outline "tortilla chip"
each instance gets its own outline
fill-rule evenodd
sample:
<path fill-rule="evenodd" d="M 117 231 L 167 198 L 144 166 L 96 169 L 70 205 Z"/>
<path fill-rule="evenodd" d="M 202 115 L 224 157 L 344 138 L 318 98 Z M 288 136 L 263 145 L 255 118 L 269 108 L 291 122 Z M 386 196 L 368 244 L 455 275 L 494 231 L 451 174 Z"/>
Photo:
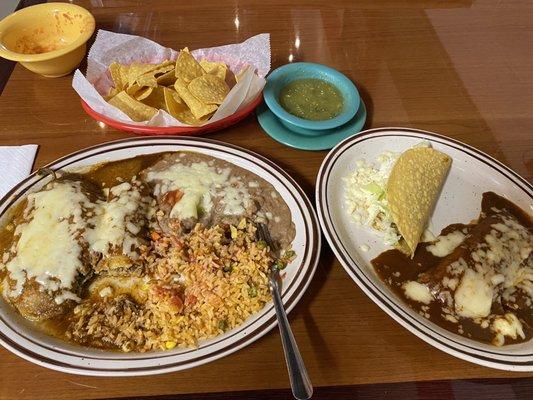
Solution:
<path fill-rule="evenodd" d="M 122 65 L 115 62 L 114 62 L 110 64 L 109 69 L 112 80 L 114 84 L 114 87 L 119 91 L 121 91 L 124 87 L 122 68 L 123 67 Z"/>
<path fill-rule="evenodd" d="M 167 60 L 157 65 L 157 67 L 153 72 L 154 75 L 162 74 L 170 71 L 174 70 L 175 66 L 175 61 L 169 60 Z"/>
<path fill-rule="evenodd" d="M 159 86 L 155 88 L 151 88 L 152 90 L 150 94 L 145 98 L 144 98 L 142 102 L 147 105 L 154 108 L 159 109 L 165 109 L 166 111 L 166 107 L 164 95 L 164 91 L 165 87 Z"/>
<path fill-rule="evenodd" d="M 149 72 L 138 77 L 133 85 L 137 84 L 138 86 L 145 87 L 156 87 L 158 86 L 157 81 L 154 75 L 153 76 L 151 72 Z"/>
<path fill-rule="evenodd" d="M 201 76 L 205 74 L 204 70 L 191 54 L 187 51 L 181 50 L 178 57 L 176 61 L 175 70 L 175 77 L 179 78 L 188 83 L 194 79 Z"/>
<path fill-rule="evenodd" d="M 157 109 L 146 105 L 128 95 L 125 91 L 122 91 L 108 101 L 108 103 L 116 107 L 125 113 L 133 120 L 138 122 L 141 121 L 145 121 L 150 119 L 157 113 Z"/>
<path fill-rule="evenodd" d="M 200 101 L 206 104 L 221 104 L 224 100 L 229 92 L 229 87 L 225 81 L 214 75 L 206 74 L 191 81 L 188 86 L 189 91 Z"/>
<path fill-rule="evenodd" d="M 126 93 L 131 96 L 135 96 L 136 93 L 142 89 L 142 87 L 136 83 L 132 84 L 134 85 L 131 85 L 125 89 Z"/>
<path fill-rule="evenodd" d="M 177 93 L 172 89 L 164 87 L 164 93 L 165 108 L 168 113 L 181 122 L 191 125 L 197 125 L 201 124 L 204 120 L 196 119 L 188 107 L 183 101 Z"/>
<path fill-rule="evenodd" d="M 146 64 L 133 62 L 128 68 L 128 71 L 127 86 L 130 86 L 134 84 L 138 77 L 150 71 L 155 69 L 157 66 L 156 64 Z"/>
<path fill-rule="evenodd" d="M 189 109 L 186 109 L 186 110 L 180 113 L 176 118 L 177 119 L 181 122 L 190 125 L 194 126 L 198 126 L 202 124 L 207 121 L 210 115 L 200 119 L 195 118 L 195 117 Z"/>
<path fill-rule="evenodd" d="M 171 115 L 175 117 L 180 113 L 188 109 L 187 105 L 183 102 L 179 95 L 173 90 L 167 87 L 163 87 L 163 99 L 165 104 L 163 108 Z"/>
<path fill-rule="evenodd" d="M 113 97 L 121 91 L 121 90 L 115 87 L 111 87 L 113 88 L 110 88 L 108 94 L 103 98 L 107 101 Z"/>
<path fill-rule="evenodd" d="M 201 59 L 199 62 L 205 72 L 208 73 L 213 69 L 217 67 L 221 63 L 209 61 L 205 59 Z"/>
<path fill-rule="evenodd" d="M 203 69 L 207 74 L 209 74 L 217 76 L 221 79 L 224 80 L 226 79 L 226 74 L 228 69 L 226 65 L 226 64 L 219 62 L 213 62 L 202 59 L 199 63 Z"/>
<path fill-rule="evenodd" d="M 212 113 L 218 108 L 216 105 L 203 103 L 194 96 L 189 90 L 185 82 L 178 78 L 175 83 L 174 87 L 181 98 L 186 104 L 196 119 L 201 119 L 206 116 Z"/>
<path fill-rule="evenodd" d="M 139 101 L 141 101 L 143 100 L 151 94 L 154 88 L 152 87 L 145 87 L 138 91 L 137 91 L 133 97 Z"/>
<path fill-rule="evenodd" d="M 174 69 L 157 77 L 156 80 L 158 85 L 167 86 L 172 85 L 176 82 L 176 77 Z"/>
<path fill-rule="evenodd" d="M 158 87 L 158 82 L 156 76 L 165 74 L 169 72 L 172 73 L 174 69 L 174 66 L 172 62 L 166 62 L 160 65 L 163 65 L 152 70 L 137 77 L 135 82 L 140 86 Z"/>
<path fill-rule="evenodd" d="M 401 154 L 393 167 L 387 183 L 386 194 L 392 217 L 409 249 L 408 254 L 412 257 L 430 217 L 447 174 L 451 165 L 452 159 L 447 155 L 432 148 L 422 147 L 416 147 L 408 150 Z"/>
<path fill-rule="evenodd" d="M 226 74 L 227 67 L 222 63 L 216 63 L 206 62 L 205 66 L 210 72 L 210 78 L 196 82 L 193 86 L 199 96 L 214 104 L 207 104 L 197 99 L 188 89 L 188 84 L 195 79 L 207 75 L 201 65 L 196 61 L 187 48 L 181 50 L 176 61 L 165 61 L 159 64 L 149 64 L 135 62 L 129 65 L 124 65 L 114 62 L 108 68 L 115 87 L 111 88 L 105 99 L 112 105 L 118 108 L 128 115 L 135 121 L 145 121 L 150 119 L 161 109 L 166 111 L 180 121 L 192 125 L 198 125 L 204 122 L 215 112 L 218 107 L 215 103 L 221 101 L 227 85 L 221 81 Z"/>
<path fill-rule="evenodd" d="M 400 239 L 394 246 L 396 249 L 407 255 L 409 255 L 411 254 L 411 250 L 404 238 L 400 238 Z"/>

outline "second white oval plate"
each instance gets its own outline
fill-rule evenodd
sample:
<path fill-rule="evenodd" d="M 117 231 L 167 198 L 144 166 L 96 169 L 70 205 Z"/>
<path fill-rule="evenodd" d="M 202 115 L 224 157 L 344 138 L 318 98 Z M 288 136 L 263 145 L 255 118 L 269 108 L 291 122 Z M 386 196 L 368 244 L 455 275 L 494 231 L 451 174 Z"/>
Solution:
<path fill-rule="evenodd" d="M 437 233 L 446 226 L 454 222 L 468 222 L 479 216 L 482 193 L 492 191 L 509 199 L 531 214 L 533 208 L 533 186 L 503 164 L 474 148 L 450 138 L 419 130 L 400 128 L 380 128 L 366 131 L 351 137 L 337 145 L 326 157 L 318 174 L 316 186 L 316 201 L 318 214 L 323 232 L 338 259 L 350 276 L 369 297 L 395 320 L 417 336 L 439 349 L 467 361 L 494 368 L 515 371 L 533 371 L 533 341 L 515 345 L 496 347 L 471 340 L 443 329 L 421 316 L 406 305 L 379 279 L 371 264 L 371 260 L 388 248 L 376 235 L 365 228 L 356 226 L 345 210 L 343 177 L 355 169 L 355 160 L 364 159 L 371 161 L 386 150 L 401 152 L 422 141 L 429 141 L 434 148 L 451 156 L 453 160 L 451 169 L 444 185 L 429 225 L 432 232 Z M 369 245 L 370 251 L 361 250 L 361 245 Z"/>

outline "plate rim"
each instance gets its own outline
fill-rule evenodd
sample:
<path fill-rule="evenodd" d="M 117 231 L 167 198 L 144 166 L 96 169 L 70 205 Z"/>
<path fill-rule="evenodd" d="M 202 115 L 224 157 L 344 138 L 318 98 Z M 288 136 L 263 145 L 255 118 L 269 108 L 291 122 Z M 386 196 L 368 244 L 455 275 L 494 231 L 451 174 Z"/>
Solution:
<path fill-rule="evenodd" d="M 388 135 L 399 137 L 403 136 L 418 137 L 422 139 L 432 138 L 456 148 L 469 157 L 474 157 L 467 150 L 483 158 L 489 167 L 497 170 L 501 173 L 527 195 L 532 196 L 533 186 L 516 172 L 491 156 L 472 146 L 452 138 L 432 132 L 413 128 L 395 127 L 381 127 L 363 131 L 346 139 L 333 148 L 324 159 L 318 172 L 315 188 L 315 201 L 318 215 L 323 234 L 340 263 L 348 274 L 371 300 L 403 327 L 434 347 L 440 350 L 467 361 L 493 368 L 514 371 L 533 371 L 533 354 L 517 355 L 497 354 L 502 357 L 514 358 L 527 357 L 531 360 L 516 364 L 506 360 L 492 358 L 484 356 L 489 352 L 478 349 L 471 349 L 480 354 L 466 352 L 458 346 L 469 347 L 461 343 L 457 343 L 447 335 L 442 338 L 455 344 L 453 345 L 440 341 L 437 333 L 429 334 L 427 330 L 433 331 L 430 325 L 434 325 L 428 320 L 424 323 L 415 320 L 405 312 L 406 306 L 402 304 L 396 299 L 390 299 L 378 290 L 368 286 L 371 280 L 364 276 L 363 270 L 342 246 L 340 236 L 336 240 L 337 233 L 330 222 L 329 213 L 325 212 L 330 208 L 325 202 L 326 196 L 327 183 L 325 176 L 334 166 L 339 157 L 340 150 L 352 142 L 359 142 L 369 136 L 378 138 Z M 358 275 L 357 271 L 361 271 L 361 276 Z M 503 172 L 510 173 L 511 177 Z"/>
<path fill-rule="evenodd" d="M 253 151 L 242 147 L 212 139 L 178 136 L 165 136 L 161 137 L 145 136 L 128 138 L 102 143 L 84 148 L 61 157 L 49 163 L 41 168 L 51 168 L 68 160 L 81 161 L 76 157 L 86 154 L 90 157 L 98 154 L 93 151 L 101 149 L 110 151 L 124 149 L 119 145 L 143 142 L 150 142 L 154 144 L 171 141 L 174 146 L 189 147 L 193 151 L 203 144 L 215 151 L 227 151 L 233 156 L 248 162 L 255 163 L 269 174 L 279 180 L 285 179 L 289 185 L 287 189 L 291 192 L 295 202 L 303 214 L 303 224 L 309 232 L 305 253 L 310 253 L 307 259 L 303 259 L 300 267 L 301 282 L 298 284 L 298 274 L 294 277 L 296 285 L 293 293 L 285 292 L 284 305 L 288 303 L 287 312 L 291 311 L 302 298 L 312 280 L 318 266 L 321 250 L 321 235 L 317 216 L 310 200 L 298 183 L 284 170 L 271 160 Z M 111 369 L 88 369 L 80 365 L 65 364 L 60 361 L 61 356 L 54 358 L 43 357 L 35 351 L 46 347 L 35 343 L 36 349 L 26 349 L 2 331 L 0 331 L 0 344 L 13 353 L 33 363 L 52 369 L 73 374 L 92 376 L 132 376 L 151 375 L 187 369 L 210 362 L 235 352 L 257 340 L 272 330 L 278 324 L 275 315 L 267 316 L 273 311 L 268 309 L 258 316 L 265 319 L 259 326 L 243 334 L 241 338 L 206 354 L 197 359 L 169 362 L 146 367 Z M 28 183 L 29 187 L 23 188 L 24 192 L 39 182 L 27 183 L 37 177 L 38 169 L 13 188 L 0 200 L 0 205 L 7 211 L 16 199 L 14 194 Z M 123 362 L 142 362 L 143 358 L 129 360 L 124 357 Z M 80 355 L 68 354 L 68 356 L 82 359 L 87 357 Z M 156 360 L 165 358 L 163 354 L 150 357 Z M 165 356 L 169 360 L 181 354 L 169 355 Z M 51 351 L 61 354 L 61 349 L 53 348 Z M 94 357 L 95 362 L 107 359 Z M 142 143 L 138 146 L 149 146 L 149 143 Z M 169 145 L 169 143 L 160 143 L 160 145 Z"/>

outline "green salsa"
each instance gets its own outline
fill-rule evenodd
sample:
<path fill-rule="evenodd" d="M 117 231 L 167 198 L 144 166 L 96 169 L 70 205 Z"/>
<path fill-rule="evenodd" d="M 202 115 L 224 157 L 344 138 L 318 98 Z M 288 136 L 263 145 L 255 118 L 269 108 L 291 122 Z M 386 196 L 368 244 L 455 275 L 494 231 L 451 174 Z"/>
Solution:
<path fill-rule="evenodd" d="M 323 80 L 319 79 L 310 78 L 304 79 L 296 80 L 288 84 L 281 90 L 279 100 L 282 107 L 288 112 L 300 118 L 317 121 L 332 119 L 341 113 L 343 106 L 343 98 L 339 90 L 331 84 Z"/>

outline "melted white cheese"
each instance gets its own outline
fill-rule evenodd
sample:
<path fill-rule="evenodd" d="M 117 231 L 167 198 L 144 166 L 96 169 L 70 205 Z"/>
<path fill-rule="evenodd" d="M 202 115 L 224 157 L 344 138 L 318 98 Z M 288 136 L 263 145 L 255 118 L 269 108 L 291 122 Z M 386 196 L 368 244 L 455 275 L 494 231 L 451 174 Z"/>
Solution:
<path fill-rule="evenodd" d="M 113 291 L 111 287 L 109 286 L 107 286 L 105 287 L 99 291 L 100 298 L 101 297 L 107 297 L 113 294 Z"/>
<path fill-rule="evenodd" d="M 514 337 L 520 336 L 521 328 L 520 322 L 514 315 L 496 316 L 490 314 L 493 300 L 501 296 L 504 300 L 512 303 L 516 301 L 515 292 L 519 289 L 526 294 L 525 305 L 530 305 L 533 298 L 533 273 L 532 266 L 527 261 L 533 246 L 532 238 L 527 229 L 512 218 L 502 214 L 502 222 L 492 225 L 491 230 L 484 239 L 470 255 L 472 262 L 468 263 L 462 258 L 451 264 L 446 268 L 449 275 L 443 278 L 442 285 L 453 290 L 458 282 L 453 299 L 453 307 L 451 302 L 447 302 L 449 308 L 454 310 L 454 316 L 473 319 L 477 323 L 485 327 L 491 326 L 491 330 L 495 333 L 494 344 L 499 345 L 505 344 L 505 336 Z M 461 234 L 454 233 L 454 237 L 444 239 L 444 245 L 436 244 L 436 255 L 445 255 L 460 242 Z"/>
<path fill-rule="evenodd" d="M 525 336 L 522 325 L 518 318 L 512 313 L 508 313 L 501 317 L 496 317 L 491 325 L 491 329 L 496 335 L 494 341 L 496 345 L 500 346 L 505 343 L 505 336 L 510 337 L 513 339 L 517 339 L 518 336 L 524 340 Z"/>
<path fill-rule="evenodd" d="M 220 202 L 225 205 L 224 213 L 228 215 L 242 215 L 245 211 L 245 206 L 249 204 L 251 199 L 249 194 L 247 190 L 242 183 L 237 183 L 223 189 L 223 197 Z"/>
<path fill-rule="evenodd" d="M 241 215 L 250 202 L 251 198 L 247 188 L 238 177 L 230 177 L 230 168 L 218 169 L 204 162 L 197 162 L 190 165 L 175 163 L 160 171 L 150 171 L 147 175 L 147 181 L 152 182 L 157 181 L 154 191 L 155 196 L 159 196 L 174 190 L 180 190 L 184 196 L 174 205 L 170 213 L 170 217 L 183 219 L 190 218 L 198 218 L 198 209 L 202 208 L 209 213 L 213 205 L 212 198 L 216 195 L 221 195 L 221 202 L 224 206 L 224 215 Z"/>
<path fill-rule="evenodd" d="M 415 281 L 409 281 L 404 283 L 402 287 L 407 298 L 420 303 L 429 304 L 433 299 L 433 298 L 428 287 L 425 285 Z"/>
<path fill-rule="evenodd" d="M 20 236 L 14 248 L 14 257 L 5 265 L 11 280 L 15 281 L 15 287 L 10 294 L 14 298 L 21 294 L 26 280 L 33 278 L 46 290 L 70 289 L 79 271 L 82 267 L 80 239 L 82 229 L 86 227 L 81 213 L 91 206 L 88 198 L 82 191 L 79 182 L 62 181 L 52 184 L 50 189 L 28 195 L 28 203 L 24 212 L 29 221 L 16 227 L 15 236 Z"/>
<path fill-rule="evenodd" d="M 139 191 L 126 182 L 109 189 L 112 196 L 109 200 L 104 202 L 98 201 L 95 208 L 94 215 L 90 222 L 94 227 L 86 230 L 85 237 L 91 251 L 100 253 L 106 256 L 113 249 L 120 248 L 124 254 L 136 260 L 138 254 L 131 249 L 141 245 L 138 239 L 135 235 L 140 231 L 140 227 L 131 221 L 132 217 L 140 207 L 143 200 Z"/>
<path fill-rule="evenodd" d="M 9 253 L 3 257 L 10 278 L 15 284 L 10 296 L 15 297 L 19 296 L 27 279 L 33 278 L 45 291 L 56 292 L 55 300 L 58 305 L 68 299 L 79 301 L 77 296 L 69 291 L 83 266 L 81 259 L 81 244 L 85 242 L 91 252 L 98 253 L 107 256 L 111 250 L 118 250 L 132 259 L 138 259 L 138 254 L 133 250 L 139 247 L 140 242 L 137 236 L 141 229 L 140 222 L 134 223 L 134 214 L 143 206 L 148 206 L 149 199 L 143 199 L 137 187 L 125 182 L 107 190 L 109 200 L 92 203 L 82 191 L 79 182 L 62 181 L 53 183 L 50 189 L 28 195 L 28 204 L 23 213 L 28 222 L 18 226 L 14 235 L 20 237 Z"/>
<path fill-rule="evenodd" d="M 54 300 L 57 304 L 61 304 L 65 301 L 68 300 L 73 300 L 76 302 L 80 302 L 81 300 L 77 295 L 67 290 L 64 290 L 59 294 L 55 296 Z"/>
<path fill-rule="evenodd" d="M 472 269 L 467 269 L 464 274 L 454 296 L 455 304 L 455 311 L 459 316 L 467 318 L 474 318 L 485 317 L 489 315 L 491 310 L 493 294 L 493 285 L 480 274 Z"/>
<path fill-rule="evenodd" d="M 460 231 L 454 231 L 444 236 L 438 236 L 433 244 L 426 247 L 427 251 L 428 251 L 435 256 L 440 257 L 444 257 L 452 253 L 463 241 L 466 235 Z"/>
<path fill-rule="evenodd" d="M 227 181 L 230 172 L 227 168 L 217 173 L 216 169 L 203 162 L 193 163 L 189 166 L 176 163 L 170 165 L 167 169 L 160 171 L 150 171 L 147 175 L 147 181 L 161 181 L 162 185 L 155 188 L 154 194 L 158 196 L 173 190 L 179 190 L 183 192 L 183 197 L 173 207 L 170 214 L 173 218 L 177 217 L 184 219 L 192 217 L 198 218 L 198 206 L 202 205 L 206 211 L 210 211 L 212 204 L 210 200 L 211 195 L 210 191 L 214 190 L 216 185 L 221 185 Z"/>

